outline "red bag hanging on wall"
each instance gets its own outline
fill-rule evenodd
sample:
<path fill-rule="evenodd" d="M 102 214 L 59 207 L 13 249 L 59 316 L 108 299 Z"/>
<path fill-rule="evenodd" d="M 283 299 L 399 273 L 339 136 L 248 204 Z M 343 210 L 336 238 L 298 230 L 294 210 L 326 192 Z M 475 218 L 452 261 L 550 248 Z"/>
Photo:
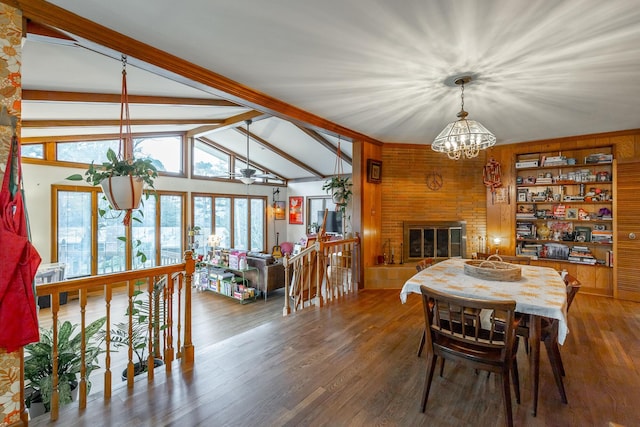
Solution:
<path fill-rule="evenodd" d="M 12 352 L 27 344 L 39 341 L 38 320 L 33 285 L 33 281 L 41 259 L 38 253 L 29 240 L 26 217 L 21 188 L 21 166 L 19 146 L 15 134 L 10 144 L 9 155 L 2 186 L 0 190 L 0 347 Z"/>

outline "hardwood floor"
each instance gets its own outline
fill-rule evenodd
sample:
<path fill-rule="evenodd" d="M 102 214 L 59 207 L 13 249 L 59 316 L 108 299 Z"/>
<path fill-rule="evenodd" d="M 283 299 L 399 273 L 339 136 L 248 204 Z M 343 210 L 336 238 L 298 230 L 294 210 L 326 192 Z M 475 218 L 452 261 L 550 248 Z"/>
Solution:
<path fill-rule="evenodd" d="M 91 398 L 85 411 L 71 405 L 63 408 L 57 423 L 51 423 L 46 415 L 30 422 L 32 426 L 319 426 L 504 426 L 499 377 L 488 376 L 452 363 L 447 364 L 443 378 L 435 377 L 426 413 L 419 412 L 419 403 L 426 370 L 426 357 L 417 358 L 416 352 L 424 321 L 419 297 L 414 294 L 404 306 L 400 303 L 398 290 L 366 290 L 338 304 L 282 317 L 282 295 L 244 306 L 210 293 L 194 293 L 194 344 L 196 348 L 195 367 L 184 371 L 175 366 L 171 375 L 157 374 L 151 386 L 142 378 L 131 391 L 123 389 L 116 390 L 110 404 L 103 405 L 101 396 Z M 640 425 L 640 366 L 640 304 L 578 294 L 571 309 L 569 324 L 571 332 L 561 350 L 567 374 L 564 379 L 569 403 L 562 405 L 543 346 L 541 357 L 540 399 L 537 418 L 531 415 L 532 402 L 527 356 L 521 344 L 519 356 L 522 402 L 514 405 L 514 424 L 521 426 L 607 426 L 610 421 L 629 426 Z"/>

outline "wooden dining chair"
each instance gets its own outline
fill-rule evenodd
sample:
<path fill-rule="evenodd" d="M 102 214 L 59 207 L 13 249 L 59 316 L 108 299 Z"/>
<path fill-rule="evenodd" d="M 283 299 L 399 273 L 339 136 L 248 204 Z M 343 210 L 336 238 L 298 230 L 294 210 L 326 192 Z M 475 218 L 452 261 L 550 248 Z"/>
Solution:
<path fill-rule="evenodd" d="M 516 302 L 512 300 L 486 300 L 466 298 L 440 292 L 423 285 L 421 289 L 427 334 L 426 339 L 429 357 L 429 365 L 425 381 L 420 411 L 425 412 L 436 363 L 438 358 L 459 362 L 477 370 L 483 370 L 500 374 L 502 378 L 502 391 L 504 403 L 506 426 L 513 426 L 510 376 L 512 376 L 517 403 L 520 402 L 519 382 L 516 355 L 518 340 L 515 333 L 519 321 L 515 313 Z M 500 329 L 497 328 L 498 323 L 492 321 L 496 316 L 492 315 L 488 328 L 483 328 L 480 324 L 470 325 L 465 321 L 465 314 L 466 309 L 486 310 L 494 314 L 499 313 L 500 318 L 504 319 Z M 447 312 L 447 317 L 441 314 Z"/>
<path fill-rule="evenodd" d="M 566 404 L 568 401 L 562 378 L 565 374 L 565 371 L 560 352 L 558 340 L 558 320 L 546 317 L 542 317 L 541 322 L 541 341 L 544 345 L 548 356 L 554 377 L 562 402 Z M 572 303 L 581 286 L 581 282 L 576 278 L 570 274 L 566 274 L 564 278 L 567 294 L 567 313 L 568 313 Z M 517 335 L 523 337 L 528 341 L 530 333 L 528 317 L 521 322 L 516 331 Z"/>
<path fill-rule="evenodd" d="M 434 259 L 432 258 L 425 258 L 417 263 L 416 268 L 417 271 L 419 272 L 426 268 L 427 268 L 433 265 L 434 263 Z"/>
<path fill-rule="evenodd" d="M 475 324 L 475 322 L 480 322 L 480 311 L 476 310 L 468 309 L 465 313 L 467 323 L 471 324 Z M 427 258 L 420 261 L 416 266 L 417 271 L 419 272 L 426 268 L 432 266 L 435 262 L 433 258 Z M 424 348 L 426 329 L 422 334 L 417 353 L 417 356 L 420 357 Z M 442 362 L 440 374 L 441 376 L 444 368 L 444 362 Z"/>

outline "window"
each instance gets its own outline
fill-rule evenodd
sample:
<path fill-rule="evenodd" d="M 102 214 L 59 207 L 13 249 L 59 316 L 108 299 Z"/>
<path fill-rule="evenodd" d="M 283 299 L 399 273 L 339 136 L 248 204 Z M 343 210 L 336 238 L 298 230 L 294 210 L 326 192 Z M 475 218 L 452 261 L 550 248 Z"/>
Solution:
<path fill-rule="evenodd" d="M 177 195 L 160 194 L 160 236 L 161 256 L 161 265 L 180 263 L 183 258 L 183 252 L 182 243 L 184 234 L 182 228 L 183 206 L 182 197 Z"/>
<path fill-rule="evenodd" d="M 100 141 L 72 142 L 56 143 L 56 160 L 79 163 L 92 163 L 99 164 L 108 161 L 106 154 L 109 148 L 113 149 L 117 154 L 119 150 L 119 142 L 116 140 L 104 140 Z"/>
<path fill-rule="evenodd" d="M 40 159 L 44 159 L 44 144 L 21 144 L 21 157 Z"/>
<path fill-rule="evenodd" d="M 98 193 L 97 194 L 99 211 L 106 212 L 103 216 L 98 215 L 97 219 L 98 223 L 98 249 L 97 274 L 104 274 L 125 271 L 127 266 L 127 254 L 125 241 L 118 238 L 118 236 L 126 236 L 126 231 L 125 227 L 122 223 L 122 216 L 119 212 L 110 210 L 107 200 Z"/>
<path fill-rule="evenodd" d="M 201 141 L 197 140 L 194 142 L 193 157 L 193 176 L 210 177 L 223 177 L 229 174 L 231 157 L 227 154 Z"/>
<path fill-rule="evenodd" d="M 212 197 L 193 196 L 193 206 L 192 210 L 194 219 L 192 223 L 193 226 L 199 226 L 204 240 L 203 242 L 199 242 L 199 247 L 194 248 L 194 255 L 206 255 L 206 249 L 208 241 L 208 237 L 213 234 L 212 231 L 213 218 Z"/>
<path fill-rule="evenodd" d="M 319 212 L 323 213 L 327 208 L 331 211 L 335 211 L 335 203 L 332 201 L 330 196 L 321 196 L 317 197 L 307 197 L 307 212 L 306 217 L 307 231 L 310 233 L 316 233 L 322 225 L 322 217 L 319 217 Z"/>
<path fill-rule="evenodd" d="M 57 262 L 64 263 L 67 278 L 92 275 L 91 262 L 92 257 L 91 250 L 92 226 L 92 207 L 93 191 L 59 191 L 57 199 L 57 221 L 56 225 L 57 233 L 56 245 L 57 249 Z"/>
<path fill-rule="evenodd" d="M 169 136 L 141 137 L 133 138 L 134 150 L 134 157 L 139 158 L 152 158 L 158 171 L 175 174 L 184 174 L 183 159 L 183 137 L 179 135 L 167 135 Z M 77 163 L 91 163 L 100 164 L 107 161 L 106 154 L 109 148 L 118 153 L 120 144 L 118 140 L 98 140 L 92 141 L 56 142 L 56 160 Z"/>
<path fill-rule="evenodd" d="M 130 269 L 144 268 L 181 262 L 182 258 L 185 225 L 183 220 L 184 214 L 184 193 L 158 193 L 156 197 L 144 198 L 139 209 L 141 213 L 133 213 L 140 221 L 133 220 L 128 228 L 122 224 L 123 212 L 110 210 L 99 188 L 90 187 L 84 188 L 61 186 L 54 186 L 54 205 L 56 206 L 53 231 L 56 247 L 52 257 L 55 262 L 66 263 L 67 278 L 123 271 Z M 131 236 L 132 247 L 128 248 L 125 242 L 127 236 Z M 140 254 L 145 254 L 146 260 L 142 258 Z M 92 253 L 98 254 L 94 260 Z M 99 212 L 105 213 L 100 217 Z"/>
<path fill-rule="evenodd" d="M 194 216 L 193 224 L 201 227 L 206 241 L 212 229 L 219 240 L 219 247 L 232 248 L 260 252 L 265 251 L 266 237 L 266 197 L 236 196 L 194 195 L 192 202 Z"/>

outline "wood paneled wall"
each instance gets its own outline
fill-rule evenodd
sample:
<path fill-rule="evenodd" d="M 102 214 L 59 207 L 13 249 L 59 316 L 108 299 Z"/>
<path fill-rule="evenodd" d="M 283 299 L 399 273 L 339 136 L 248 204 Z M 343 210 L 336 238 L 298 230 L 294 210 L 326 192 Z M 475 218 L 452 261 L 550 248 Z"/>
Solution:
<path fill-rule="evenodd" d="M 360 217 L 362 221 L 360 229 L 362 234 L 362 265 L 363 269 L 360 277 L 364 277 L 364 267 L 374 265 L 379 248 L 381 244 L 382 214 L 383 210 L 381 206 L 382 194 L 383 188 L 382 184 L 367 182 L 367 159 L 382 160 L 382 145 L 365 142 L 354 142 L 354 177 L 357 172 L 360 180 L 354 179 L 354 193 L 359 197 Z M 387 172 L 386 166 L 383 161 L 382 170 L 383 183 Z M 360 167 L 356 173 L 356 156 Z M 356 204 L 354 204 L 354 215 L 356 215 Z"/>
<path fill-rule="evenodd" d="M 473 252 L 472 242 L 480 235 L 486 235 L 486 189 L 483 183 L 483 169 L 486 159 L 482 153 L 478 158 L 454 161 L 424 145 L 385 144 L 382 150 L 383 172 L 381 187 L 381 231 L 378 246 L 368 251 L 369 255 L 382 255 L 384 243 L 390 240 L 396 254 L 396 262 L 399 262 L 400 244 L 403 238 L 403 221 L 428 221 L 463 220 L 467 222 L 467 253 Z M 431 190 L 427 185 L 428 175 L 433 172 L 440 174 L 443 179 L 443 186 L 438 190 Z M 371 265 L 375 264 L 375 257 L 364 261 Z"/>

